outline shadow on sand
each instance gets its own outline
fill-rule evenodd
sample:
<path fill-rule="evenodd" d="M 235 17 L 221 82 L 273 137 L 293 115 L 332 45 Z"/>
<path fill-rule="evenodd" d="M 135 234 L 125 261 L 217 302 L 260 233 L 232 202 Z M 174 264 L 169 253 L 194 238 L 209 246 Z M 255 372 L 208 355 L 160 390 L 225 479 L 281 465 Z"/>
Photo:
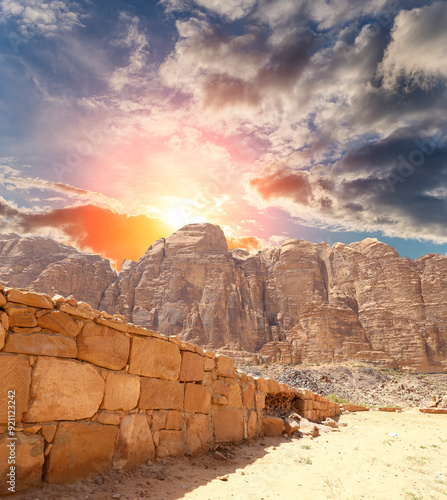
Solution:
<path fill-rule="evenodd" d="M 75 483 L 60 485 L 44 483 L 41 487 L 26 492 L 9 495 L 4 498 L 27 500 L 104 500 L 108 499 L 133 500 L 147 499 L 156 500 L 174 500 L 183 498 L 186 494 L 214 480 L 225 480 L 225 476 L 235 473 L 245 473 L 245 469 L 251 464 L 265 456 L 272 448 L 290 440 L 300 438 L 269 438 L 265 437 L 235 446 L 228 446 L 222 449 L 222 455 L 232 457 L 227 459 L 223 458 L 217 460 L 211 452 L 203 456 L 195 457 L 180 456 L 174 459 L 169 458 L 153 465 L 143 465 L 122 471 L 111 471 L 98 477 L 82 480 Z M 308 443 L 307 439 L 300 439 L 304 443 Z"/>

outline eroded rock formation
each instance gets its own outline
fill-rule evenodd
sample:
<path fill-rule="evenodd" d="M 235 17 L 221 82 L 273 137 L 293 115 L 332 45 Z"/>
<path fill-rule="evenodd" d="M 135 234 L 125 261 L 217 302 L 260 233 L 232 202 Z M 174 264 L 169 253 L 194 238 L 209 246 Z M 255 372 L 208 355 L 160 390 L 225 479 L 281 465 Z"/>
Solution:
<path fill-rule="evenodd" d="M 228 251 L 224 234 L 219 227 L 209 224 L 190 224 L 165 239 L 156 240 L 138 262 L 126 261 L 121 272 L 116 274 L 105 259 L 80 252 L 47 239 L 7 236 L 0 240 L 0 281 L 9 286 L 18 286 L 51 293 L 71 294 L 97 308 L 123 315 L 128 320 L 167 335 L 178 335 L 184 340 L 210 348 L 225 348 L 255 352 L 290 363 L 359 359 L 425 371 L 443 371 L 447 369 L 447 256 L 432 254 L 413 260 L 403 258 L 392 248 L 372 238 L 348 245 L 338 243 L 333 246 L 289 239 L 279 247 L 267 248 L 253 255 L 241 249 Z"/>

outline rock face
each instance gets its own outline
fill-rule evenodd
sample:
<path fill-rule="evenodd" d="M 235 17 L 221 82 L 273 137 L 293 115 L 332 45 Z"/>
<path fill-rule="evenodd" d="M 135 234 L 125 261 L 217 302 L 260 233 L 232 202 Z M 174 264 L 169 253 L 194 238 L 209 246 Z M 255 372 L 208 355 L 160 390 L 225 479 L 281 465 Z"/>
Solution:
<path fill-rule="evenodd" d="M 219 227 L 209 224 L 190 224 L 165 239 L 156 240 L 138 262 L 126 261 L 120 274 L 115 274 L 106 260 L 82 253 L 48 239 L 19 237 L 9 235 L 0 237 L 0 281 L 8 286 L 25 287 L 49 293 L 70 294 L 110 313 L 120 313 L 129 321 L 168 335 L 179 335 L 182 340 L 199 344 L 207 348 L 223 348 L 261 353 L 263 359 L 280 359 L 285 363 L 333 361 L 357 359 L 424 371 L 445 371 L 447 366 L 447 256 L 431 254 L 414 260 L 403 258 L 392 248 L 372 238 L 348 245 L 338 243 L 333 246 L 289 239 L 279 247 L 267 248 L 253 255 L 241 249 L 228 251 L 224 234 Z"/>
<path fill-rule="evenodd" d="M 0 282 L 15 288 L 24 288 L 53 295 L 58 293 L 64 296 L 73 295 L 86 301 L 93 307 L 99 306 L 103 292 L 116 278 L 116 273 L 111 269 L 109 261 L 98 256 L 81 252 L 72 247 L 61 244 L 49 238 L 35 237 L 23 237 L 13 234 L 0 235 Z"/>

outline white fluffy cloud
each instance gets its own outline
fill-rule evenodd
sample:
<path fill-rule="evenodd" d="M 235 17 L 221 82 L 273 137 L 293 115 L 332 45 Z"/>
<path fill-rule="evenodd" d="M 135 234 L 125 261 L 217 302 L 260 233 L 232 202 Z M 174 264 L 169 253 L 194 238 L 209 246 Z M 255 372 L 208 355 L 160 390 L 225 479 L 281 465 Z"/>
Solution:
<path fill-rule="evenodd" d="M 127 34 L 123 39 L 115 44 L 130 49 L 130 54 L 128 63 L 126 66 L 118 68 L 114 71 L 109 81 L 110 86 L 117 91 L 121 91 L 124 85 L 131 83 L 134 78 L 138 76 L 145 66 L 148 53 L 149 45 L 147 37 L 143 32 L 139 30 L 139 19 L 136 17 L 131 18 L 123 13 L 120 18 L 127 24 Z"/>
<path fill-rule="evenodd" d="M 437 2 L 431 5 L 407 11 L 401 11 L 396 18 L 392 33 L 392 38 L 379 69 L 379 75 L 383 77 L 383 85 L 389 89 L 395 88 L 401 78 L 407 86 L 418 85 L 426 90 L 437 83 L 439 76 L 447 77 L 447 2 Z"/>
<path fill-rule="evenodd" d="M 57 30 L 69 30 L 78 25 L 82 25 L 79 12 L 75 11 L 76 4 L 70 4 L 70 2 L 64 2 L 57 0 L 48 1 L 34 0 L 2 0 L 0 8 L 0 19 L 14 19 L 16 22 L 22 35 L 26 36 L 35 33 L 46 35 L 54 34 Z"/>

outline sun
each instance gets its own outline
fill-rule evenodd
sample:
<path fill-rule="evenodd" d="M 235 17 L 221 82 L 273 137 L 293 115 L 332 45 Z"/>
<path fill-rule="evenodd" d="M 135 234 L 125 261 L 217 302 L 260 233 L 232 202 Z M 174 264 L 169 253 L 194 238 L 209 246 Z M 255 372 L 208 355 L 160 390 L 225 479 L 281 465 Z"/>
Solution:
<path fill-rule="evenodd" d="M 178 206 L 167 210 L 163 214 L 163 218 L 167 224 L 168 224 L 175 230 L 177 230 L 188 224 L 195 223 L 199 223 L 210 222 L 206 217 L 198 215 L 193 215 L 187 208 Z"/>

